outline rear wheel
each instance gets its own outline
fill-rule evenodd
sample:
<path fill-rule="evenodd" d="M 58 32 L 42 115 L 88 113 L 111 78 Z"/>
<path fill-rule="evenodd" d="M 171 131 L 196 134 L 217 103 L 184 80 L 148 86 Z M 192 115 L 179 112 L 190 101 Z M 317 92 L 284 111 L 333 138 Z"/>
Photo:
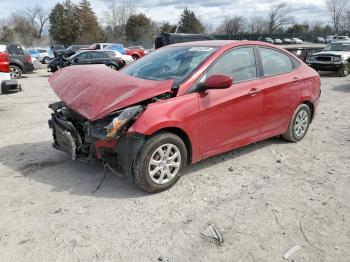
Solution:
<path fill-rule="evenodd" d="M 347 65 L 343 65 L 338 71 L 339 76 L 341 77 L 345 77 L 349 75 L 349 66 Z"/>
<path fill-rule="evenodd" d="M 12 79 L 17 79 L 21 78 L 22 74 L 22 71 L 18 66 L 14 65 L 10 65 L 10 75 Z"/>
<path fill-rule="evenodd" d="M 174 185 L 180 177 L 181 172 L 186 165 L 187 159 L 187 150 L 185 145 L 181 138 L 171 133 L 163 132 L 152 137 L 146 141 L 140 152 L 138 157 L 135 162 L 133 173 L 133 179 L 136 184 L 146 191 L 153 193 L 164 191 Z"/>
<path fill-rule="evenodd" d="M 283 134 L 282 137 L 287 140 L 291 142 L 297 142 L 304 138 L 308 130 L 311 120 L 311 112 L 309 107 L 305 104 L 300 104 L 297 108 L 294 113 L 288 129 L 287 133 Z"/>
<path fill-rule="evenodd" d="M 111 64 L 107 66 L 114 70 L 118 70 L 118 69 L 115 65 Z"/>
<path fill-rule="evenodd" d="M 135 61 L 139 59 L 139 56 L 137 55 L 132 55 L 133 60 L 135 60 Z"/>

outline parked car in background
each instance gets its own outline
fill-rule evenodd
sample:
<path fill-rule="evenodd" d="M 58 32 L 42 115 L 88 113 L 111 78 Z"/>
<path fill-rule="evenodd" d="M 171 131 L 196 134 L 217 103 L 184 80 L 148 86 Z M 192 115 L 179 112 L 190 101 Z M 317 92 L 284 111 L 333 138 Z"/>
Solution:
<path fill-rule="evenodd" d="M 188 34 L 168 33 L 162 33 L 156 37 L 155 42 L 155 49 L 161 48 L 161 47 L 173 44 L 186 42 L 201 41 L 209 40 L 213 40 L 214 38 L 210 36 L 202 34 Z"/>
<path fill-rule="evenodd" d="M 0 44 L 0 95 L 3 94 L 8 94 L 15 93 L 21 91 L 21 87 L 18 84 L 16 80 L 12 80 L 11 78 L 10 71 L 10 62 L 9 55 L 7 51 L 7 46 L 3 44 Z"/>
<path fill-rule="evenodd" d="M 291 39 L 293 44 L 303 44 L 303 41 L 301 39 L 297 38 L 293 38 Z"/>
<path fill-rule="evenodd" d="M 51 48 L 48 47 L 48 48 L 37 47 L 35 48 L 39 53 L 40 54 L 39 61 L 44 64 L 48 64 L 49 61 L 55 58 L 54 54 Z"/>
<path fill-rule="evenodd" d="M 269 37 L 265 37 L 264 39 L 264 43 L 265 42 L 273 44 L 274 42 L 274 40 L 273 39 Z"/>
<path fill-rule="evenodd" d="M 127 48 L 126 49 L 126 54 L 131 56 L 134 60 L 137 60 L 145 55 L 145 50 L 143 46 L 131 46 Z"/>
<path fill-rule="evenodd" d="M 21 78 L 22 74 L 24 74 L 31 73 L 34 69 L 31 57 L 28 51 L 22 46 L 18 44 L 12 43 L 8 44 L 6 44 L 7 52 L 9 53 L 10 61 L 10 74 L 12 79 L 16 79 Z"/>
<path fill-rule="evenodd" d="M 104 64 L 112 69 L 117 70 L 121 69 L 125 65 L 121 59 L 116 57 L 113 52 L 108 51 L 104 52 L 103 50 L 97 50 L 95 51 L 84 51 L 77 53 L 65 60 L 64 59 L 60 61 L 57 59 L 51 61 L 48 66 L 48 71 L 52 72 L 56 72 L 60 68 L 74 65 L 83 65 L 100 64 Z"/>
<path fill-rule="evenodd" d="M 82 50 L 102 50 L 106 48 L 107 46 L 114 45 L 114 43 L 95 43 L 87 47 L 81 48 L 79 49 Z"/>
<path fill-rule="evenodd" d="M 294 42 L 290 39 L 288 38 L 284 38 L 286 39 L 283 39 L 283 44 L 291 44 Z"/>
<path fill-rule="evenodd" d="M 113 50 L 109 50 L 105 49 L 103 50 L 95 50 L 97 51 L 110 52 L 111 55 L 117 57 L 115 58 L 120 58 L 122 62 L 123 62 L 125 66 L 126 65 L 133 63 L 135 61 L 134 58 L 129 55 L 125 55 L 121 54 L 119 51 Z"/>
<path fill-rule="evenodd" d="M 61 51 L 63 51 L 67 48 L 63 45 L 51 45 L 50 47 L 54 55 L 54 57 L 57 57 L 57 53 Z"/>
<path fill-rule="evenodd" d="M 27 50 L 29 53 L 32 59 L 38 59 L 39 61 L 40 57 L 40 53 L 34 48 L 28 48 Z"/>
<path fill-rule="evenodd" d="M 283 44 L 282 40 L 277 38 L 275 39 L 274 40 L 274 44 Z"/>
<path fill-rule="evenodd" d="M 335 36 L 331 39 L 330 43 L 331 42 L 345 41 L 349 41 L 350 39 L 348 36 Z"/>
<path fill-rule="evenodd" d="M 123 44 L 110 44 L 106 46 L 103 50 L 108 50 L 117 51 L 124 55 L 128 54 L 127 53 L 125 47 L 124 48 Z"/>
<path fill-rule="evenodd" d="M 334 37 L 333 35 L 328 35 L 325 40 L 327 42 L 325 43 L 330 43 L 331 41 Z"/>
<path fill-rule="evenodd" d="M 344 77 L 348 76 L 349 72 L 350 62 L 350 41 L 341 41 L 337 42 L 333 42 L 329 44 L 320 52 L 314 54 L 308 58 L 307 63 L 308 65 L 318 71 L 337 71 L 340 77 Z"/>
<path fill-rule="evenodd" d="M 323 44 L 327 42 L 326 41 L 323 37 L 316 37 L 314 41 L 315 43 L 319 43 Z"/>
<path fill-rule="evenodd" d="M 83 48 L 87 48 L 90 46 L 88 45 L 72 45 L 70 46 L 64 51 L 65 53 L 68 57 L 74 54 L 79 51 L 81 51 L 79 50 Z"/>
<path fill-rule="evenodd" d="M 149 192 L 159 192 L 168 189 L 177 182 L 186 166 L 212 156 L 265 139 L 281 135 L 285 139 L 292 142 L 298 142 L 304 138 L 317 110 L 320 97 L 320 78 L 318 73 L 294 56 L 282 48 L 264 42 L 222 41 L 201 41 L 203 42 L 184 43 L 162 48 L 117 72 L 98 66 L 75 67 L 61 70 L 49 78 L 49 83 L 61 101 L 50 105 L 53 112 L 48 124 L 53 133 L 54 147 L 69 154 L 72 159 L 90 160 L 95 159 L 100 160 L 111 169 L 123 173 L 139 187 Z"/>

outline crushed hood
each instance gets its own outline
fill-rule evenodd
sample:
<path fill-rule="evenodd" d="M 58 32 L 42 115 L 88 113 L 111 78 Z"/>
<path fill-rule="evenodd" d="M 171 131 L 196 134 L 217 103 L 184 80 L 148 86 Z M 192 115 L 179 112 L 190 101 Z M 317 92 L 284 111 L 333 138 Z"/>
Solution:
<path fill-rule="evenodd" d="M 67 107 L 91 121 L 100 119 L 115 111 L 143 101 L 170 91 L 173 84 L 173 80 L 156 81 L 152 80 L 147 80 L 127 75 L 111 69 L 104 65 L 88 65 L 86 66 L 72 66 L 64 68 L 58 71 L 49 78 L 49 83 L 54 91 Z"/>

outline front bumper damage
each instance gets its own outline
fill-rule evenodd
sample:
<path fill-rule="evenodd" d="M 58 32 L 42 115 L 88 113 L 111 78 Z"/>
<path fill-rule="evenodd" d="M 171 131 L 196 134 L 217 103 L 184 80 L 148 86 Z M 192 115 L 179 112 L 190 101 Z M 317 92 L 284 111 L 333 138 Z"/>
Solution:
<path fill-rule="evenodd" d="M 140 150 L 146 139 L 144 135 L 136 133 L 124 133 L 117 138 L 108 138 L 107 133 L 103 128 L 110 119 L 96 123 L 89 121 L 66 108 L 62 102 L 51 104 L 48 106 L 54 111 L 49 122 L 49 126 L 52 130 L 54 142 L 53 147 L 70 155 L 72 160 L 79 160 L 85 162 L 100 160 L 112 170 L 125 175 L 131 176 L 133 164 Z"/>

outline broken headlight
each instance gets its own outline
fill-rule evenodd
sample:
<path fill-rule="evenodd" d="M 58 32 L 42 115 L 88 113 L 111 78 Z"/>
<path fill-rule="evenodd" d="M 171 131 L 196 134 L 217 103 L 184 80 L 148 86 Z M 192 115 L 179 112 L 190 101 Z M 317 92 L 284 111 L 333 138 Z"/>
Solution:
<path fill-rule="evenodd" d="M 104 127 L 107 131 L 107 136 L 108 138 L 112 138 L 119 137 L 136 119 L 144 110 L 144 107 L 139 105 L 140 106 L 136 106 L 130 107 L 121 112 L 118 116 L 114 118 L 112 122 L 108 125 Z"/>

